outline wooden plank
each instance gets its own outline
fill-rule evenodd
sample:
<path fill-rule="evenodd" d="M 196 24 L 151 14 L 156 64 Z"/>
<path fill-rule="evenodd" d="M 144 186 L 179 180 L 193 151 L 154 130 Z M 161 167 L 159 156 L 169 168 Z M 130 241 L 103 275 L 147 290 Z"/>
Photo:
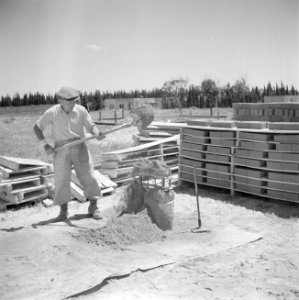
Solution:
<path fill-rule="evenodd" d="M 78 186 L 75 182 L 71 181 L 71 195 L 79 201 L 81 202 L 85 202 L 86 200 L 86 198 L 83 191 L 80 186 Z"/>
<path fill-rule="evenodd" d="M 48 166 L 28 167 L 18 170 L 14 170 L 0 166 L 0 182 L 4 182 L 8 180 L 18 180 L 26 176 L 42 175 L 46 175 L 53 172 L 53 166 L 51 165 L 46 165 Z"/>
<path fill-rule="evenodd" d="M 117 169 L 119 167 L 120 163 L 121 162 L 115 161 L 103 161 L 101 165 L 101 168 L 104 169 Z"/>
<path fill-rule="evenodd" d="M 111 169 L 101 169 L 102 174 L 107 175 L 111 178 L 116 178 L 122 175 L 131 173 L 133 169 L 133 167 L 126 167 L 128 168 Z"/>
<path fill-rule="evenodd" d="M 162 122 L 154 121 L 149 125 L 147 129 L 150 130 L 154 128 L 157 129 L 161 130 L 162 129 L 171 129 L 178 130 L 178 132 L 181 128 L 189 126 L 184 122 L 179 123 L 169 122 Z"/>
<path fill-rule="evenodd" d="M 114 188 L 117 187 L 117 184 L 113 182 L 110 178 L 98 171 L 95 171 L 95 176 L 98 182 L 100 182 L 104 189 L 107 188 L 112 188 L 110 187 Z"/>
<path fill-rule="evenodd" d="M 0 165 L 1 165 L 12 170 L 18 170 L 25 167 L 32 166 L 48 166 L 49 164 L 39 160 L 23 158 L 10 157 L 4 156 L 0 156 Z"/>
<path fill-rule="evenodd" d="M 2 191 L 0 194 L 0 199 L 10 203 L 13 204 L 17 204 L 22 203 L 24 202 L 38 199 L 38 194 L 42 197 L 44 196 L 48 196 L 51 185 L 49 184 L 50 185 L 44 184 L 46 185 L 42 185 L 16 191 L 10 194 L 6 194 L 6 196 Z"/>
<path fill-rule="evenodd" d="M 25 179 L 32 179 L 44 177 L 51 176 L 49 175 L 43 175 L 28 173 L 25 173 L 21 174 L 17 174 L 14 176 L 7 178 L 6 178 L 1 181 L 0 179 L 0 185 L 3 184 L 4 184 L 21 181 Z"/>
<path fill-rule="evenodd" d="M 18 195 L 18 196 L 20 200 L 23 199 L 25 194 L 28 193 L 39 190 L 45 189 L 49 186 L 46 184 L 41 184 L 43 185 L 34 186 L 23 188 L 17 190 L 13 190 L 11 193 L 11 195 Z"/>
<path fill-rule="evenodd" d="M 154 136 L 159 137 L 163 137 L 163 138 L 172 136 L 173 135 L 167 132 L 161 131 L 150 131 L 149 133 L 150 137 L 156 137 Z"/>
<path fill-rule="evenodd" d="M 102 156 L 105 160 L 121 160 L 122 155 L 134 152 L 139 152 L 143 150 L 149 149 L 155 146 L 157 146 L 168 142 L 177 141 L 179 140 L 179 134 L 176 135 L 165 139 L 163 139 L 142 145 L 140 145 L 133 147 L 128 148 L 114 151 L 107 153 L 103 153 Z"/>
<path fill-rule="evenodd" d="M 106 176 L 103 174 L 102 174 L 97 170 L 95 170 L 94 173 L 94 175 L 97 181 L 98 182 L 101 189 L 112 187 L 114 187 L 114 189 L 117 185 L 111 180 Z M 71 176 L 72 180 L 75 184 L 81 188 L 82 188 L 81 184 L 79 180 L 76 175 L 75 171 L 73 169 Z"/>
<path fill-rule="evenodd" d="M 106 188 L 101 191 L 102 193 L 102 195 L 110 194 L 115 192 L 115 188 L 111 187 L 107 188 Z"/>
<path fill-rule="evenodd" d="M 33 191 L 27 192 L 21 195 L 21 197 L 19 197 L 19 203 L 23 203 L 28 202 L 35 200 L 41 200 L 46 197 L 48 196 L 49 191 L 47 187 L 45 188 L 40 189 Z"/>
<path fill-rule="evenodd" d="M 18 181 L 13 181 L 9 183 L 0 183 L 0 191 L 4 191 L 8 194 L 10 194 L 14 192 L 27 187 L 27 188 L 33 186 L 39 186 L 41 183 L 41 179 L 40 177 L 37 177 L 33 178 L 25 179 Z"/>

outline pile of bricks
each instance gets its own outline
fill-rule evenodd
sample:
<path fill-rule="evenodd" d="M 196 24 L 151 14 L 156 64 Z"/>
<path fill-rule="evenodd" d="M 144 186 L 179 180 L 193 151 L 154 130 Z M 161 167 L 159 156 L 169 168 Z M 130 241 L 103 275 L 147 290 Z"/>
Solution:
<path fill-rule="evenodd" d="M 244 121 L 248 120 L 253 121 L 258 121 L 281 122 L 299 122 L 299 103 L 234 103 L 233 106 L 233 118 L 236 120 Z"/>
<path fill-rule="evenodd" d="M 185 181 L 194 182 L 194 167 L 196 167 L 196 176 L 198 184 L 212 186 L 229 189 L 233 195 L 236 191 L 264 197 L 296 202 L 299 202 L 299 130 L 274 130 L 275 126 L 271 129 L 267 128 L 257 129 L 245 128 L 245 124 L 238 129 L 237 122 L 232 121 L 230 128 L 226 123 L 224 127 L 219 126 L 189 126 L 182 129 L 181 136 L 181 146 L 179 160 L 179 181 Z M 265 127 L 258 124 L 253 125 L 256 127 Z"/>

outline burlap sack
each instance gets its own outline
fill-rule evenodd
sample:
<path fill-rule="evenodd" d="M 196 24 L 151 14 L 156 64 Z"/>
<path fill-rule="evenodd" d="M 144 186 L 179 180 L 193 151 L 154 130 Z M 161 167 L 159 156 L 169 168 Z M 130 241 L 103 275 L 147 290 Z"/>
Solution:
<path fill-rule="evenodd" d="M 174 192 L 170 190 L 164 191 L 158 187 L 154 187 L 156 188 L 151 188 L 146 191 L 144 195 L 144 202 L 148 209 L 153 222 L 162 230 L 171 230 L 173 225 L 174 205 Z"/>

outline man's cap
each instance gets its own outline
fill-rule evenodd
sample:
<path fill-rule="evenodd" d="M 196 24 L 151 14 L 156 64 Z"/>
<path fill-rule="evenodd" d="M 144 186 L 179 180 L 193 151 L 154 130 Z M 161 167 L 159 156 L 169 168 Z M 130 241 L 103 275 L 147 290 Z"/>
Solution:
<path fill-rule="evenodd" d="M 80 98 L 80 96 L 79 91 L 76 90 L 70 87 L 61 87 L 59 91 L 56 94 L 56 96 L 67 101 L 72 101 L 81 99 Z"/>

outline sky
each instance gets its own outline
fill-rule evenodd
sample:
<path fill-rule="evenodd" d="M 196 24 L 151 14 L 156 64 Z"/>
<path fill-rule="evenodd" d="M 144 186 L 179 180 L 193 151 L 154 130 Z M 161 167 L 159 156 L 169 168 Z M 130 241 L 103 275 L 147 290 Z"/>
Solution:
<path fill-rule="evenodd" d="M 299 0 L 111 0 L 0 0 L 0 96 L 29 93 L 29 92 L 54 93 L 62 86 L 70 86 L 83 91 L 107 91 L 161 88 L 166 81 L 181 77 L 188 80 L 189 84 L 200 85 L 204 79 L 211 78 L 219 85 L 233 84 L 237 80 L 244 78 L 250 87 L 255 86 L 262 87 L 271 81 L 272 85 L 283 83 L 299 89 Z"/>

